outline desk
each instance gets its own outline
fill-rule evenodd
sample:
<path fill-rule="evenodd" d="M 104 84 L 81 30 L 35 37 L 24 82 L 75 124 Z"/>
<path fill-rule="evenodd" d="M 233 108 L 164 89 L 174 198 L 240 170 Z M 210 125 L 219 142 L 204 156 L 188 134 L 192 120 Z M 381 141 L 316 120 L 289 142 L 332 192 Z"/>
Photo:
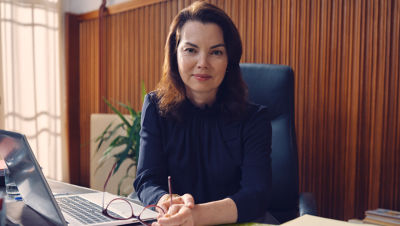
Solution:
<path fill-rule="evenodd" d="M 7 201 L 7 218 L 14 219 L 11 221 L 8 220 L 6 225 L 12 226 L 17 225 L 42 226 L 47 226 L 54 225 L 28 207 L 21 201 L 15 201 L 11 199 Z M 99 192 L 99 191 L 58 181 L 47 179 L 48 183 L 54 194 L 81 194 Z M 350 223 L 346 222 L 329 219 L 307 215 L 288 222 L 282 225 L 297 225 L 308 225 L 306 226 L 315 225 L 341 225 L 345 226 L 355 225 Z M 4 186 L 0 186 L 0 190 L 5 190 Z M 258 224 L 241 224 L 244 225 L 260 225 Z"/>
<path fill-rule="evenodd" d="M 40 215 L 35 212 L 21 201 L 15 201 L 12 199 L 7 199 L 6 203 L 7 212 L 7 216 L 8 220 L 6 225 L 18 225 L 41 226 L 54 225 L 48 221 Z M 47 179 L 49 185 L 52 190 L 53 194 L 80 194 L 98 192 L 98 191 L 91 189 L 70 184 L 49 179 Z M 1 188 L 4 190 L 4 187 Z"/>

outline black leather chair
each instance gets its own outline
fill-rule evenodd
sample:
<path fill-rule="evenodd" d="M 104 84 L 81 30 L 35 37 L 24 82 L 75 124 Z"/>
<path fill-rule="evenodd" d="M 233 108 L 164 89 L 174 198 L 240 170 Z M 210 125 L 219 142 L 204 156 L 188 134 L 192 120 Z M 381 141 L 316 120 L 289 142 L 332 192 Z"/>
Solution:
<path fill-rule="evenodd" d="M 269 212 L 275 219 L 282 223 L 305 214 L 317 215 L 316 203 L 312 193 L 305 193 L 299 194 L 298 159 L 296 141 L 294 122 L 294 80 L 293 71 L 290 67 L 282 65 L 254 64 L 245 63 L 240 65 L 244 79 L 248 87 L 249 93 L 249 100 L 255 103 L 267 106 L 269 108 L 272 127 L 272 191 Z M 132 193 L 129 197 L 134 200 L 138 201 L 137 193 Z M 269 216 L 264 219 L 270 221 Z M 270 224 L 276 222 L 266 222 Z"/>
<path fill-rule="evenodd" d="M 272 192 L 269 212 L 281 223 L 285 222 L 305 214 L 317 215 L 316 203 L 312 193 L 305 193 L 299 194 L 298 159 L 294 120 L 294 79 L 293 70 L 288 66 L 281 65 L 255 64 L 244 63 L 240 65 L 244 79 L 248 87 L 249 97 L 249 101 L 269 107 L 272 128 L 272 151 L 271 155 L 272 163 Z"/>

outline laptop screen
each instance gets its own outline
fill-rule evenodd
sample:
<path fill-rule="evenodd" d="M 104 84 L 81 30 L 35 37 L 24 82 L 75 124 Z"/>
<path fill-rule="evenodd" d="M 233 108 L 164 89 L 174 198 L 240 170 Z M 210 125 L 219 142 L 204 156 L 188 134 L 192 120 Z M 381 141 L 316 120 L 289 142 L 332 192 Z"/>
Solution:
<path fill-rule="evenodd" d="M 24 135 L 18 133 L 0 130 L 0 155 L 4 160 L 10 172 L 10 177 L 14 180 L 25 203 L 26 204 L 46 218 L 57 225 L 66 225 L 64 218 L 52 194 L 49 186 L 32 151 L 26 138 Z"/>

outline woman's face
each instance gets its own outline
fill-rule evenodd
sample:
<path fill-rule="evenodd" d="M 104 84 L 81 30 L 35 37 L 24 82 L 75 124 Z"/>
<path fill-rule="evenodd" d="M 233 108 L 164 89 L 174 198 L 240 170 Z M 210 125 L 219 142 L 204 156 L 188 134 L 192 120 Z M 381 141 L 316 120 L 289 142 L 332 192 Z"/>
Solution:
<path fill-rule="evenodd" d="M 224 78 L 228 62 L 228 58 L 223 36 L 223 32 L 219 26 L 213 23 L 203 23 L 196 21 L 187 21 L 181 29 L 181 35 L 180 42 L 177 48 L 177 60 L 180 77 L 185 85 L 187 96 L 200 95 L 212 95 L 215 97 L 219 86 Z"/>

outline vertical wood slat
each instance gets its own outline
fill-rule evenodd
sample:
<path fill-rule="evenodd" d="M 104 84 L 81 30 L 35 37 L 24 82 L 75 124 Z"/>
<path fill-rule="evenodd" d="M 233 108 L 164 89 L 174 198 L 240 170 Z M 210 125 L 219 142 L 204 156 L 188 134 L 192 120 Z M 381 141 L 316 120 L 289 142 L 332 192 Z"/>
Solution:
<path fill-rule="evenodd" d="M 300 191 L 313 191 L 316 195 L 321 216 L 343 219 L 356 217 L 362 218 L 366 209 L 380 207 L 400 210 L 400 80 L 399 55 L 400 1 L 357 0 L 351 1 L 286 0 L 282 1 L 264 0 L 212 0 L 230 15 L 241 33 L 244 49 L 242 62 L 289 64 L 295 71 L 295 117 L 299 155 Z M 131 104 L 137 110 L 141 109 L 140 82 L 144 81 L 148 91 L 153 90 L 161 76 L 164 44 L 169 29 L 168 25 L 179 10 L 194 1 L 191 0 L 170 0 L 106 17 L 108 32 L 106 41 L 108 90 L 107 99 Z M 80 22 L 80 105 L 81 146 L 89 142 L 89 114 L 100 110 L 94 98 L 99 97 L 97 70 L 93 64 L 97 63 L 96 27 L 95 19 Z M 81 184 L 88 185 L 89 150 L 81 148 Z"/>
<path fill-rule="evenodd" d="M 80 109 L 79 105 L 80 95 L 79 66 L 80 60 L 79 43 L 81 39 L 80 37 L 79 22 L 76 15 L 69 14 L 65 14 L 65 32 L 66 40 L 65 44 L 66 58 L 66 65 L 67 101 L 67 121 L 76 123 L 68 123 L 67 126 L 68 141 L 69 159 L 69 166 L 70 183 L 76 184 L 80 182 L 80 142 L 81 142 L 80 135 Z"/>

